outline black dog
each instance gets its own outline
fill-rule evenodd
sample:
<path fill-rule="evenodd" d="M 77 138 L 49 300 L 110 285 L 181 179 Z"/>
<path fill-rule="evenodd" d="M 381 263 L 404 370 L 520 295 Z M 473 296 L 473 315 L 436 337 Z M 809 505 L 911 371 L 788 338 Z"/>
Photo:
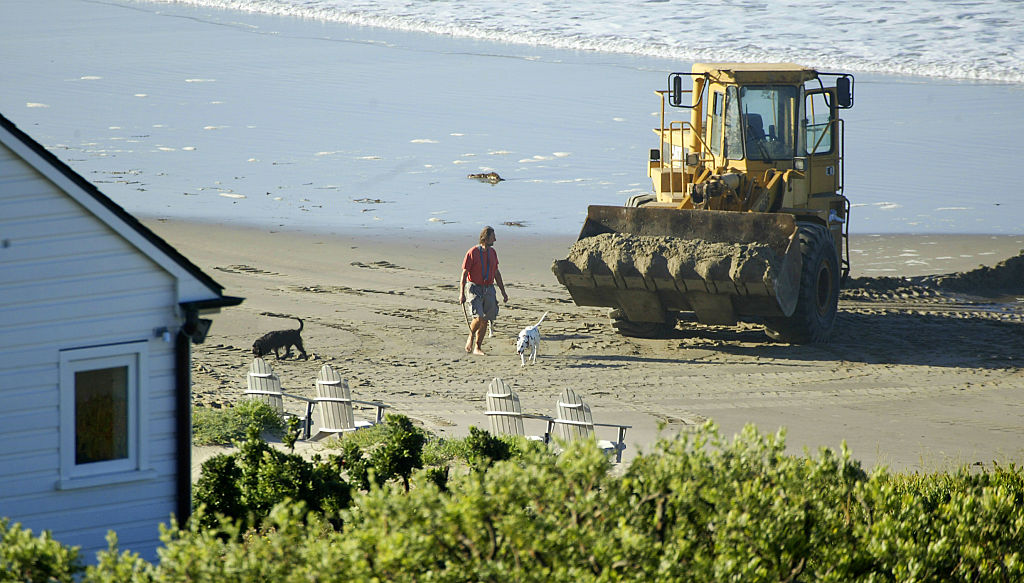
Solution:
<path fill-rule="evenodd" d="M 277 359 L 281 358 L 278 353 L 279 348 L 285 348 L 285 353 L 284 358 L 291 357 L 291 346 L 294 345 L 300 353 L 300 358 L 304 359 L 308 358 L 304 349 L 300 333 L 303 328 L 303 322 L 300 318 L 296 318 L 299 322 L 299 328 L 294 330 L 282 330 L 269 332 L 256 340 L 253 345 L 253 353 L 256 357 L 260 357 L 273 351 Z"/>

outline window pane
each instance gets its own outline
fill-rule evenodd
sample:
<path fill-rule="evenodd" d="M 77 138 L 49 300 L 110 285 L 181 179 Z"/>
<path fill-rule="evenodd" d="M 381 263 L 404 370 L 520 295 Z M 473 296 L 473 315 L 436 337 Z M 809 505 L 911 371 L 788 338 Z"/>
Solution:
<path fill-rule="evenodd" d="M 82 464 L 128 458 L 128 366 L 118 367 L 75 372 L 75 464 Z"/>
<path fill-rule="evenodd" d="M 794 86 L 770 86 L 746 86 L 741 89 L 743 128 L 745 136 L 746 154 L 749 159 L 771 161 L 794 157 L 796 138 L 795 123 L 798 101 L 798 89 Z"/>
<path fill-rule="evenodd" d="M 724 94 L 715 92 L 713 95 L 713 102 L 710 144 L 711 151 L 716 155 L 721 154 L 722 124 Z"/>
<path fill-rule="evenodd" d="M 726 104 L 725 127 L 725 157 L 731 159 L 743 159 L 743 141 L 741 129 L 739 101 L 736 87 L 727 87 Z"/>
<path fill-rule="evenodd" d="M 825 95 L 821 93 L 808 95 L 806 106 L 806 149 L 808 155 L 828 153 L 832 151 L 832 124 L 830 124 L 830 109 L 825 99 Z"/>

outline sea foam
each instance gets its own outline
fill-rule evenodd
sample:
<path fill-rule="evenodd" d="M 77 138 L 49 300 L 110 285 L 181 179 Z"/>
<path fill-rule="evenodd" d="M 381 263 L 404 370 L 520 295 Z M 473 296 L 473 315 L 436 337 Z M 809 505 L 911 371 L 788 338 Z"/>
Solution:
<path fill-rule="evenodd" d="M 821 69 L 1023 83 L 1024 71 L 1024 2 L 1017 0 L 991 0 L 987 2 L 849 0 L 845 2 L 804 2 L 797 0 L 748 0 L 724 3 L 717 0 L 691 0 L 685 3 L 643 0 L 581 0 L 567 4 L 529 0 L 509 3 L 501 0 L 448 0 L 444 2 L 410 2 L 403 0 L 140 0 L 176 3 L 492 41 L 575 50 L 608 52 L 691 61 L 792 61 Z"/>

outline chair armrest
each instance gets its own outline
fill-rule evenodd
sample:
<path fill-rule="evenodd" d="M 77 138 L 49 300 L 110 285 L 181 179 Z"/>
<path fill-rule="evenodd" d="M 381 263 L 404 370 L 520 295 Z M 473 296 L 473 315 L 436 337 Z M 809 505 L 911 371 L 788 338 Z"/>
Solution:
<path fill-rule="evenodd" d="M 596 422 L 592 424 L 595 426 L 602 426 L 622 428 L 627 429 L 633 427 L 630 425 L 617 424 L 607 423 L 596 423 Z"/>
<path fill-rule="evenodd" d="M 525 418 L 546 421 L 547 426 L 543 437 L 543 441 L 545 444 L 549 443 L 555 422 L 554 418 L 548 416 L 536 414 L 527 414 L 523 413 L 521 417 Z"/>
<path fill-rule="evenodd" d="M 280 395 L 306 402 L 306 411 L 303 429 L 303 439 L 309 439 L 311 433 L 312 419 L 312 412 L 316 403 L 315 399 L 311 399 L 306 397 L 282 392 Z"/>
<path fill-rule="evenodd" d="M 586 421 L 565 419 L 558 418 L 556 419 L 552 419 L 552 424 L 559 424 L 581 426 L 593 426 L 594 424 Z"/>
<path fill-rule="evenodd" d="M 352 399 L 351 402 L 353 403 L 357 403 L 374 407 L 377 409 L 376 418 L 376 423 L 383 423 L 383 410 L 390 407 L 390 405 L 378 402 L 365 401 Z"/>
<path fill-rule="evenodd" d="M 610 427 L 618 428 L 618 437 L 616 451 L 616 463 L 621 463 L 622 452 L 625 447 L 624 440 L 627 429 L 631 428 L 631 425 L 604 423 L 594 423 L 595 426 Z"/>
<path fill-rule="evenodd" d="M 351 403 L 357 403 L 376 407 L 381 408 L 390 408 L 390 405 L 378 402 L 365 401 L 353 399 L 351 399 Z"/>

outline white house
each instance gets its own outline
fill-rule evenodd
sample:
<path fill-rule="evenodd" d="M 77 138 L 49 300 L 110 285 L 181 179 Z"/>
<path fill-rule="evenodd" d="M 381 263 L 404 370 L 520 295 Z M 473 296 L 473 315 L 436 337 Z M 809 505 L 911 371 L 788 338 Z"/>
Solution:
<path fill-rule="evenodd" d="M 152 560 L 159 545 L 159 524 L 189 517 L 191 497 L 191 342 L 202 343 L 211 321 L 199 316 L 241 303 L 242 299 L 224 296 L 220 285 L 4 117 L 0 115 L 0 514 L 38 533 L 47 529 L 62 544 L 81 546 L 83 558 L 91 563 L 110 529 L 117 532 L 121 546 Z"/>

